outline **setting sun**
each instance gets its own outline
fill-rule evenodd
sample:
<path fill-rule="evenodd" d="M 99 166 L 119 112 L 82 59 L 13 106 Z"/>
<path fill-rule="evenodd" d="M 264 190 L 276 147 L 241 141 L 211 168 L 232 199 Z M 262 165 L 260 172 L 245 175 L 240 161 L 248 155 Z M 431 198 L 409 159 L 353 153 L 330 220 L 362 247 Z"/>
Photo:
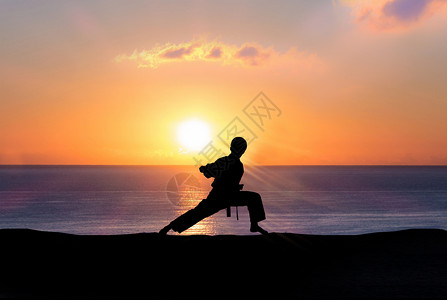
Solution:
<path fill-rule="evenodd" d="M 189 119 L 179 124 L 177 131 L 177 138 L 182 148 L 189 151 L 200 151 L 207 143 L 211 141 L 211 132 L 210 128 L 208 124 L 198 119 Z"/>

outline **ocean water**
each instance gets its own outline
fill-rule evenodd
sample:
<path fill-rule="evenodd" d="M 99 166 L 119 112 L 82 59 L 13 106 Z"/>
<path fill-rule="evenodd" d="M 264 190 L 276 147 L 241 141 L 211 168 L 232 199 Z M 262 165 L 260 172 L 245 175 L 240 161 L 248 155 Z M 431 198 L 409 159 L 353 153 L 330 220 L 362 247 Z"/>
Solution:
<path fill-rule="evenodd" d="M 27 228 L 78 234 L 125 234 L 157 231 L 173 219 L 194 206 L 207 195 L 212 179 L 206 179 L 195 168 L 186 166 L 0 166 L 0 228 Z M 271 232 L 287 232 L 311 234 L 357 234 L 413 228 L 434 228 L 447 229 L 447 167 L 433 166 L 262 166 L 258 167 L 246 167 L 243 180 L 245 190 L 260 192 L 268 219 L 259 224 Z M 232 208 L 232 218 L 227 218 L 224 210 L 202 221 L 182 234 L 223 234 L 249 234 L 249 219 L 246 207 L 238 207 L 239 220 L 236 220 L 236 209 Z"/>

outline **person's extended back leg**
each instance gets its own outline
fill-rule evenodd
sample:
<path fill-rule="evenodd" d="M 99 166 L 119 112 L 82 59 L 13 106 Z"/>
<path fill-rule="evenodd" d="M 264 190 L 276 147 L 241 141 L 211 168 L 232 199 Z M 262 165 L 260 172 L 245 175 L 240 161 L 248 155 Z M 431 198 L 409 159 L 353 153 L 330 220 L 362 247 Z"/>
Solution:
<path fill-rule="evenodd" d="M 180 233 L 187 229 L 191 227 L 200 221 L 212 215 L 221 209 L 216 207 L 210 203 L 208 199 L 204 199 L 194 208 L 190 210 L 178 217 L 169 224 L 159 231 L 159 233 L 164 235 L 171 229 L 175 231 Z"/>

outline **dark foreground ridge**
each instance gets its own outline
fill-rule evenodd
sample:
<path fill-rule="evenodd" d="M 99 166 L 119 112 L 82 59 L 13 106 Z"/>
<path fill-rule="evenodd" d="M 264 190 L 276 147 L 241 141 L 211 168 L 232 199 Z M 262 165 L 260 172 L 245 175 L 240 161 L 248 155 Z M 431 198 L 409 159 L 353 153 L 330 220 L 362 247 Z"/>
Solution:
<path fill-rule="evenodd" d="M 112 236 L 85 236 L 20 229 L 2 229 L 0 233 L 1 256 L 0 296 L 13 297 L 67 297 L 131 297 L 135 296 L 152 297 L 243 297 L 295 296 L 310 298 L 447 298 L 447 231 L 424 229 L 350 236 L 324 236 L 278 233 L 260 236 L 160 236 L 156 233 L 147 233 Z"/>

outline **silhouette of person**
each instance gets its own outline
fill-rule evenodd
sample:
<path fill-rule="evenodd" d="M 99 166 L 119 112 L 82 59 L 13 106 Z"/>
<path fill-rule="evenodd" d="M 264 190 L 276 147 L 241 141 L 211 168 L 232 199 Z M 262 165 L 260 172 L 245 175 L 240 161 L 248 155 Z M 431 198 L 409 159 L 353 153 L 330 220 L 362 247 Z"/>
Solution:
<path fill-rule="evenodd" d="M 258 232 L 267 235 L 267 231 L 260 227 L 258 223 L 266 218 L 261 197 L 258 193 L 249 191 L 242 191 L 243 186 L 240 182 L 244 172 L 244 168 L 240 158 L 245 152 L 247 147 L 247 143 L 245 139 L 241 137 L 236 137 L 231 141 L 230 151 L 230 155 L 220 158 L 213 163 L 200 167 L 199 170 L 207 178 L 213 177 L 215 178 L 211 186 L 213 187 L 206 199 L 204 199 L 194 208 L 188 211 L 174 220 L 158 232 L 164 235 L 171 229 L 180 233 L 202 220 L 225 208 L 229 209 L 232 206 L 247 206 L 251 223 L 250 232 Z"/>

